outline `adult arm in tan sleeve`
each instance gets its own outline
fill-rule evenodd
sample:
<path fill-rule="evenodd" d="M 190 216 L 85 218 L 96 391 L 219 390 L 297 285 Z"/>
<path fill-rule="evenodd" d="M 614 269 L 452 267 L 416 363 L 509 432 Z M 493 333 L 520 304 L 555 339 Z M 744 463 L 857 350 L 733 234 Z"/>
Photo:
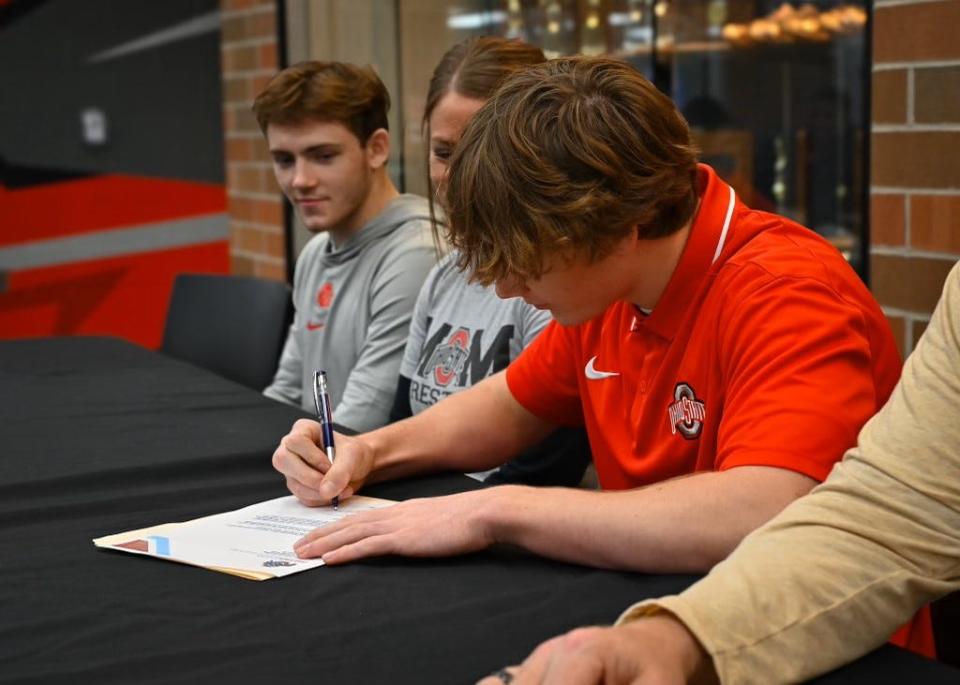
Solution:
<path fill-rule="evenodd" d="M 680 595 L 633 606 L 620 618 L 622 623 L 663 608 L 681 619 L 711 655 L 722 683 L 802 681 L 852 660 L 882 644 L 895 629 L 931 600 L 960 587 L 960 378 L 960 269 L 957 265 L 950 274 L 930 326 L 905 365 L 901 381 L 886 405 L 862 430 L 858 443 L 823 483 L 743 541 L 736 551 L 701 581 Z"/>

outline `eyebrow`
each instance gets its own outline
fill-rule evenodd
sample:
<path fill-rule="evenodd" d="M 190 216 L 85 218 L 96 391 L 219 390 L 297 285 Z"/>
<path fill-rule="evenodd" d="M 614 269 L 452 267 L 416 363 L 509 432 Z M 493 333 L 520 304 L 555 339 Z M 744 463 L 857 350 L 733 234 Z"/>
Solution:
<path fill-rule="evenodd" d="M 342 149 L 342 145 L 334 143 L 323 143 L 314 145 L 304 150 L 304 154 L 308 154 L 320 152 L 337 152 Z"/>
<path fill-rule="evenodd" d="M 342 149 L 342 145 L 335 143 L 321 143 L 319 144 L 310 146 L 300 153 L 306 155 L 320 153 L 340 152 Z M 297 153 L 284 148 L 277 147 L 269 149 L 271 154 L 295 154 Z"/>

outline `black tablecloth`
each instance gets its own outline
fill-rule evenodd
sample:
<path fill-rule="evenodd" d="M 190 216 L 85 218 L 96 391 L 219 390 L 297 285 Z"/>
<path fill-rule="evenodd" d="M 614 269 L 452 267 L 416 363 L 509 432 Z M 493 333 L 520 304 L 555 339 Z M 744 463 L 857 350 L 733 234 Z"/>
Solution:
<path fill-rule="evenodd" d="M 632 600 L 680 591 L 694 578 L 607 572 L 547 561 L 513 550 L 496 550 L 459 558 L 421 561 L 387 558 L 335 568 L 321 568 L 274 581 L 255 582 L 179 564 L 95 549 L 91 537 L 221 512 L 287 493 L 269 461 L 278 439 L 302 413 L 207 372 L 113 339 L 64 338 L 0 342 L 0 683 L 188 683 L 465 683 L 526 655 L 539 641 L 579 625 L 611 622 Z M 825 683 L 958 683 L 957 672 L 888 646 L 821 680 Z M 368 494 L 398 499 L 480 487 L 462 475 L 447 475 L 379 485 Z"/>

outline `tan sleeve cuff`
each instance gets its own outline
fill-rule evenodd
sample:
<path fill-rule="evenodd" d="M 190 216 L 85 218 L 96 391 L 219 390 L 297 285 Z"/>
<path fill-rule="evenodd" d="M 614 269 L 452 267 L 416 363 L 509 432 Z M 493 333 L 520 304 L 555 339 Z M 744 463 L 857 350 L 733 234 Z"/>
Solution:
<path fill-rule="evenodd" d="M 653 599 L 639 602 L 627 608 L 616 620 L 615 625 L 622 625 L 644 617 L 648 617 L 663 613 L 667 610 L 660 604 L 661 599 Z"/>
<path fill-rule="evenodd" d="M 621 625 L 642 618 L 665 613 L 672 614 L 687 626 L 696 637 L 706 646 L 708 635 L 703 634 L 706 630 L 701 621 L 694 611 L 692 606 L 681 596 L 672 595 L 654 599 L 641 601 L 631 606 L 620 615 L 615 625 Z"/>
<path fill-rule="evenodd" d="M 723 685 L 734 680 L 728 679 L 722 668 L 723 664 L 718 659 L 718 646 L 710 640 L 711 634 L 710 627 L 703 622 L 693 609 L 693 607 L 680 596 L 674 595 L 654 599 L 641 601 L 627 608 L 618 618 L 615 625 L 622 625 L 640 619 L 666 613 L 671 614 L 686 626 L 687 630 L 697 638 L 714 663 L 715 668 Z"/>

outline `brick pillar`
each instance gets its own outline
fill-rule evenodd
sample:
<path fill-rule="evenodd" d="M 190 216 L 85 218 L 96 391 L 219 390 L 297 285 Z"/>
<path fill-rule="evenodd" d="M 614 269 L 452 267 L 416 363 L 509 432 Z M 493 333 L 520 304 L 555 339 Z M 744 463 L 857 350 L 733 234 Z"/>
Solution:
<path fill-rule="evenodd" d="M 223 107 L 228 205 L 230 217 L 230 248 L 232 273 L 285 281 L 286 269 L 282 198 L 274 178 L 266 144 L 251 111 L 252 101 L 277 71 L 278 51 L 275 0 L 220 0 L 222 23 L 221 65 L 224 99 Z"/>
<path fill-rule="evenodd" d="M 892 324 L 905 356 L 910 352 L 926 326 L 947 274 L 960 256 L 960 0 L 876 0 L 873 38 L 871 220 L 871 286 Z"/>

